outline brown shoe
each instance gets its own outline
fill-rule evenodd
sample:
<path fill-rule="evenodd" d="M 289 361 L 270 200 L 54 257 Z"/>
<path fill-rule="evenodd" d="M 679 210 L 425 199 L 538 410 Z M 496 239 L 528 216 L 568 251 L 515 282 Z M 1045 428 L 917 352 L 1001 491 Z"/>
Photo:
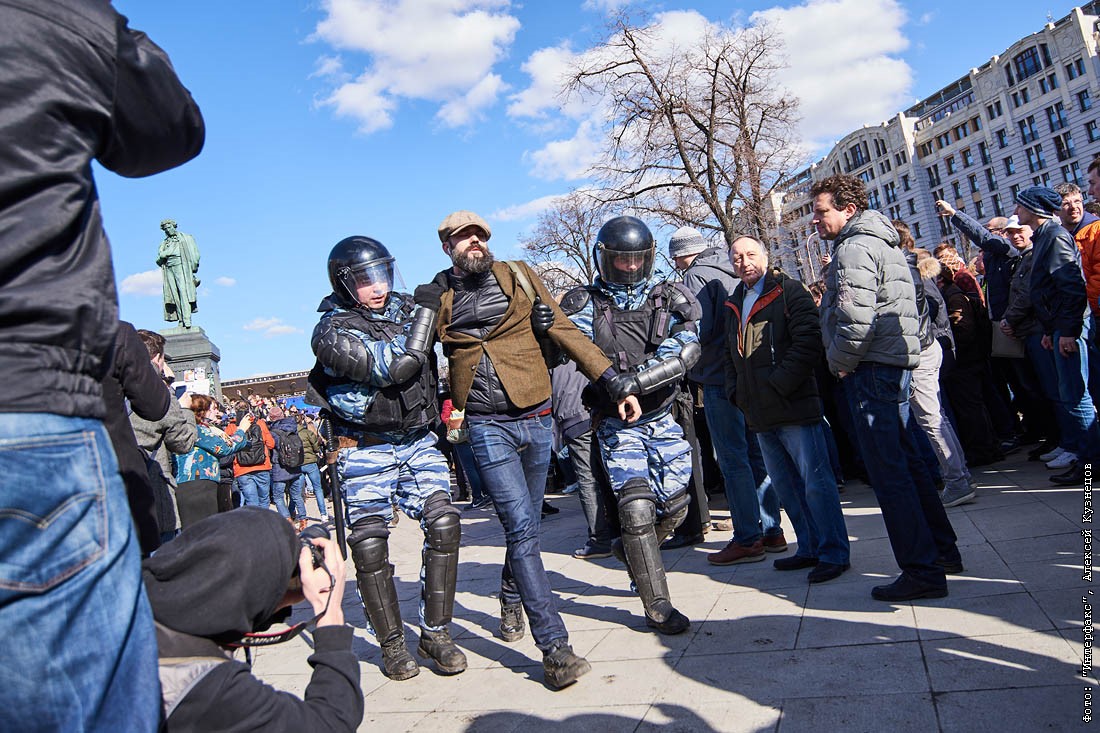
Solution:
<path fill-rule="evenodd" d="M 765 549 L 761 540 L 757 540 L 752 546 L 744 546 L 732 541 L 722 550 L 707 556 L 708 562 L 715 565 L 723 565 L 738 564 L 763 561 L 765 557 Z"/>
<path fill-rule="evenodd" d="M 763 537 L 762 542 L 765 551 L 774 553 L 785 552 L 788 547 L 783 533 L 781 532 L 775 535 Z"/>

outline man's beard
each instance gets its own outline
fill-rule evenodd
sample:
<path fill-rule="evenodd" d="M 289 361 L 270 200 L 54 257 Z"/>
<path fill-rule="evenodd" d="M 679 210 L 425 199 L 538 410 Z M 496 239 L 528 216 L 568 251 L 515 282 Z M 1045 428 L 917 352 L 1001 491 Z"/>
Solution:
<path fill-rule="evenodd" d="M 487 272 L 491 269 L 494 259 L 492 254 L 487 247 L 481 246 L 482 256 L 478 257 L 472 257 L 473 247 L 467 248 L 464 252 L 460 253 L 452 251 L 451 255 L 453 263 L 461 270 L 469 274 L 481 274 Z"/>

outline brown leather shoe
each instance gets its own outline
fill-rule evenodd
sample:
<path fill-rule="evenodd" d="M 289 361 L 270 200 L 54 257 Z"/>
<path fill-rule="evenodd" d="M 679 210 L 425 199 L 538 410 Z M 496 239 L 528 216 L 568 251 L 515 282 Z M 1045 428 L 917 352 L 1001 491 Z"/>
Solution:
<path fill-rule="evenodd" d="M 765 551 L 774 553 L 785 552 L 788 547 L 783 533 L 781 532 L 775 535 L 763 537 L 762 542 Z"/>
<path fill-rule="evenodd" d="M 761 540 L 757 540 L 752 546 L 744 546 L 732 541 L 722 550 L 707 556 L 708 562 L 715 565 L 723 565 L 738 564 L 763 561 L 765 557 L 765 549 Z"/>

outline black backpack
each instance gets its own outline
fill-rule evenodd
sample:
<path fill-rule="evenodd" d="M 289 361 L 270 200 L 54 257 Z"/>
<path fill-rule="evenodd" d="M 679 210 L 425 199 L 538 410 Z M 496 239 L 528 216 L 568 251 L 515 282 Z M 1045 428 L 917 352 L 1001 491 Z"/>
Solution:
<path fill-rule="evenodd" d="M 248 445 L 236 454 L 236 459 L 239 466 L 247 467 L 263 465 L 267 459 L 262 430 L 258 424 L 254 424 L 248 428 L 246 435 Z"/>
<path fill-rule="evenodd" d="M 273 431 L 278 438 L 277 444 L 278 462 L 284 468 L 290 469 L 302 467 L 304 460 L 304 445 L 297 431 L 288 431 L 276 430 Z"/>

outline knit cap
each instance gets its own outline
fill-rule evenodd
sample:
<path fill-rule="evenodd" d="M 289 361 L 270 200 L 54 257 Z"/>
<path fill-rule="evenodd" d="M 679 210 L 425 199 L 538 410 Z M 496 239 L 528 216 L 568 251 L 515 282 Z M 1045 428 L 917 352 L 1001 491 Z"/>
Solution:
<path fill-rule="evenodd" d="M 699 254 L 708 248 L 708 244 L 699 231 L 691 227 L 681 227 L 673 233 L 669 241 L 668 248 L 670 258 Z"/>
<path fill-rule="evenodd" d="M 1051 188 L 1043 186 L 1031 186 L 1019 192 L 1016 196 L 1016 202 L 1036 215 L 1049 218 L 1060 210 L 1062 197 Z"/>

